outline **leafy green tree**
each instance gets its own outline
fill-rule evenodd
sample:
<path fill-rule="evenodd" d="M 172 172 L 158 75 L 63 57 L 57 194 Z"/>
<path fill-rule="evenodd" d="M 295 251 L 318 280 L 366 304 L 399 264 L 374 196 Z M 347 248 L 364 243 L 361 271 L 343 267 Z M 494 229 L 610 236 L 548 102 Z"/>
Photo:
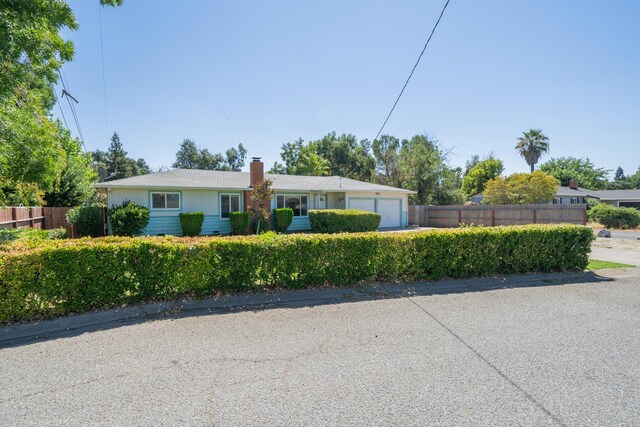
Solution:
<path fill-rule="evenodd" d="M 410 196 L 410 202 L 414 204 L 438 204 L 444 201 L 437 196 L 441 195 L 440 190 L 452 190 L 443 185 L 449 169 L 446 160 L 447 153 L 443 151 L 438 142 L 424 135 L 416 135 L 409 139 L 402 140 L 399 158 L 399 166 L 401 187 L 416 191 L 418 193 Z"/>
<path fill-rule="evenodd" d="M 94 187 L 98 177 L 96 173 L 91 166 L 92 159 L 90 154 L 83 152 L 81 144 L 77 139 L 73 139 L 68 131 L 64 136 L 64 141 L 66 156 L 66 160 L 63 172 L 54 185 L 52 190 L 45 193 L 44 198 L 47 206 L 52 206 L 73 207 L 82 205 L 91 204 L 98 200 L 97 193 Z"/>
<path fill-rule="evenodd" d="M 286 174 L 287 170 L 285 165 L 277 161 L 276 161 L 271 168 L 267 173 L 272 174 Z"/>
<path fill-rule="evenodd" d="M 595 190 L 603 189 L 606 185 L 609 171 L 605 169 L 596 167 L 589 158 L 563 157 L 558 158 L 553 158 L 541 165 L 540 169 L 559 180 L 561 186 L 569 186 L 571 179 L 577 180 L 580 186 L 584 188 Z"/>
<path fill-rule="evenodd" d="M 624 181 L 626 178 L 623 170 L 620 166 L 616 169 L 614 177 L 614 181 Z"/>
<path fill-rule="evenodd" d="M 387 185 L 395 186 L 399 185 L 399 156 L 400 140 L 394 136 L 388 135 L 382 135 L 372 143 L 372 149 L 376 164 L 376 172 L 381 183 Z"/>
<path fill-rule="evenodd" d="M 469 170 L 462 180 L 461 189 L 465 196 L 469 197 L 482 192 L 487 182 L 501 175 L 504 169 L 503 161 L 492 157 L 491 157 L 479 162 Z"/>
<path fill-rule="evenodd" d="M 106 179 L 113 180 L 131 177 L 151 173 L 151 169 L 143 158 L 136 159 L 130 158 L 125 150 L 118 134 L 114 131 L 109 148 L 106 152 L 98 150 L 91 153 L 94 171 L 103 166 L 107 173 Z"/>
<path fill-rule="evenodd" d="M 531 168 L 532 174 L 534 171 L 535 164 L 537 164 L 541 155 L 549 151 L 549 138 L 543 134 L 541 129 L 531 129 L 527 132 L 523 132 L 523 136 L 518 139 L 518 142 L 515 148 Z"/>
<path fill-rule="evenodd" d="M 465 165 L 465 169 L 463 175 L 464 176 L 468 175 L 469 171 L 481 161 L 480 156 L 476 154 L 466 161 Z M 494 157 L 491 155 L 487 156 L 490 157 Z"/>
<path fill-rule="evenodd" d="M 53 85 L 57 80 L 59 67 L 73 58 L 73 44 L 61 36 L 60 31 L 64 29 L 76 30 L 78 26 L 69 4 L 62 0 L 0 0 L 0 178 L 3 188 L 0 198 L 7 199 L 6 195 L 11 194 L 12 204 L 17 204 L 16 194 L 25 194 L 25 204 L 33 202 L 31 195 L 44 191 L 51 191 L 65 168 L 66 156 L 61 137 L 63 126 L 58 122 L 51 119 L 50 112 L 54 104 Z M 123 0 L 101 0 L 102 5 L 119 5 Z M 25 193 L 26 188 L 39 190 Z"/>
<path fill-rule="evenodd" d="M 366 140 L 358 141 L 355 135 L 349 134 L 343 134 L 339 136 L 334 132 L 328 134 L 319 140 L 310 142 L 309 146 L 313 147 L 319 156 L 323 158 L 328 162 L 329 168 L 329 175 L 336 175 L 363 181 L 372 181 L 374 177 L 375 161 L 370 152 L 371 148 L 370 142 Z"/>
<path fill-rule="evenodd" d="M 559 181 L 555 178 L 541 171 L 536 171 L 530 174 L 524 173 L 517 173 L 505 178 L 501 177 L 497 177 L 487 182 L 483 194 L 482 204 L 518 204 L 547 203 L 553 200 L 557 192 L 557 188 Z"/>
<path fill-rule="evenodd" d="M 238 171 L 244 166 L 247 152 L 243 145 L 239 144 L 237 148 L 231 148 L 226 151 L 226 157 L 219 153 L 211 153 L 208 149 L 199 147 L 193 140 L 187 138 L 181 144 L 176 154 L 176 160 L 173 164 L 173 168 L 190 169 L 213 170 Z"/>
<path fill-rule="evenodd" d="M 237 148 L 237 149 L 232 147 L 225 152 L 226 156 L 226 164 L 231 171 L 240 171 L 244 167 L 247 154 L 247 150 L 244 148 L 243 144 L 240 143 Z"/>
<path fill-rule="evenodd" d="M 328 175 L 330 169 L 328 161 L 311 150 L 307 148 L 302 153 L 299 159 L 299 163 L 296 174 L 310 176 L 321 176 Z"/>

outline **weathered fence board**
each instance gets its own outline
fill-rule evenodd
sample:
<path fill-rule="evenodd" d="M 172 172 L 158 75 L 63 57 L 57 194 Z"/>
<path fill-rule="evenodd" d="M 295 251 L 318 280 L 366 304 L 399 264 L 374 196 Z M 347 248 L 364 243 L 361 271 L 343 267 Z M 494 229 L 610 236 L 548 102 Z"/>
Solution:
<path fill-rule="evenodd" d="M 461 224 L 483 225 L 488 226 L 560 223 L 586 224 L 586 204 L 564 205 L 542 204 L 529 204 L 527 205 L 477 205 L 435 206 L 413 205 L 409 207 L 409 224 L 426 227 L 457 227 Z"/>
<path fill-rule="evenodd" d="M 30 228 L 45 229 L 66 228 L 71 235 L 72 233 L 71 227 L 67 224 L 66 217 L 67 212 L 73 208 L 68 207 L 9 207 L 5 208 L 0 208 L 0 228 Z"/>

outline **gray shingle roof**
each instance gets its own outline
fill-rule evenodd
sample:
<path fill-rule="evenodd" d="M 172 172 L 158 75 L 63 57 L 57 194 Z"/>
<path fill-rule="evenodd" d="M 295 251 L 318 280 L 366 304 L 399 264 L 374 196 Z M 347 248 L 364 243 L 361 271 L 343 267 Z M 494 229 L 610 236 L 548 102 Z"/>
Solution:
<path fill-rule="evenodd" d="M 640 199 L 640 190 L 611 190 L 593 191 L 594 195 L 602 200 L 631 200 Z"/>
<path fill-rule="evenodd" d="M 103 182 L 96 185 L 97 188 L 181 188 L 214 189 L 228 189 L 241 190 L 248 189 L 250 184 L 249 173 L 245 172 L 213 171 L 207 170 L 176 169 L 168 171 Z M 336 176 L 304 176 L 265 174 L 265 178 L 273 181 L 272 189 L 277 190 L 340 192 L 349 191 L 392 192 L 414 193 L 414 191 L 382 185 L 369 183 Z"/>
<path fill-rule="evenodd" d="M 588 197 L 593 196 L 598 192 L 591 190 L 587 189 L 578 187 L 579 188 L 575 189 L 569 187 L 559 186 L 556 195 L 558 197 Z"/>

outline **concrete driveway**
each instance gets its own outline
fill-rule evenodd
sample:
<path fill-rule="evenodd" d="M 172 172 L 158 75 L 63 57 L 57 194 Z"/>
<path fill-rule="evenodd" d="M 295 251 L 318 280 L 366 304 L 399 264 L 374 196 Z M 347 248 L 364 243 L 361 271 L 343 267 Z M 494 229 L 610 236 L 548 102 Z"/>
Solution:
<path fill-rule="evenodd" d="M 607 278 L 586 274 L 559 279 L 547 276 L 492 281 L 503 286 L 520 286 L 504 290 L 485 285 L 492 280 L 446 282 L 431 286 L 379 287 L 368 299 L 295 307 L 160 318 L 140 323 L 107 324 L 88 332 L 79 331 L 18 343 L 0 350 L 0 425 L 488 425 L 630 425 L 640 423 L 640 286 L 637 270 L 619 270 L 617 276 Z M 481 292 L 468 292 L 468 288 L 488 289 Z"/>

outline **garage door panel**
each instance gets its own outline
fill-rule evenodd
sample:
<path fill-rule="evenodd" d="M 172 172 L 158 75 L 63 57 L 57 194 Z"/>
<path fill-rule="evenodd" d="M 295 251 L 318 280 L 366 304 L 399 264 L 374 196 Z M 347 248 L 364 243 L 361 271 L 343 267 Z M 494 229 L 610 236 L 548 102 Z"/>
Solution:
<path fill-rule="evenodd" d="M 372 199 L 350 199 L 349 202 L 349 208 L 354 209 L 358 209 L 373 212 L 375 212 L 375 199 L 371 198 Z"/>
<path fill-rule="evenodd" d="M 401 227 L 401 200 L 392 200 L 378 199 L 378 212 L 382 217 L 380 227 L 382 228 Z"/>

